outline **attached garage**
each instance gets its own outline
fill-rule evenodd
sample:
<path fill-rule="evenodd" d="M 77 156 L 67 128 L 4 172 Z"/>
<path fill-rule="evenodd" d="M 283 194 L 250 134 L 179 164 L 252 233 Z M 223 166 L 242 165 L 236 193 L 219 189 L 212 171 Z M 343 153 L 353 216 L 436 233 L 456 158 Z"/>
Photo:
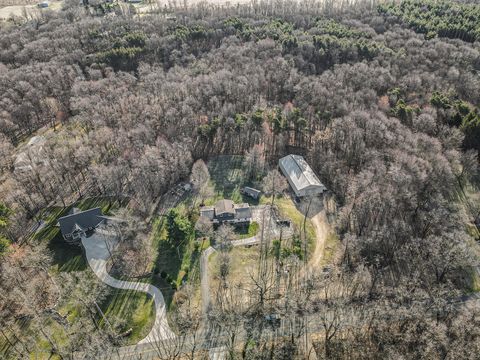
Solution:
<path fill-rule="evenodd" d="M 282 172 L 287 179 L 295 194 L 298 197 L 314 196 L 323 193 L 327 188 L 322 184 L 311 168 L 302 156 L 290 154 L 284 157 L 279 160 L 279 166 Z"/>

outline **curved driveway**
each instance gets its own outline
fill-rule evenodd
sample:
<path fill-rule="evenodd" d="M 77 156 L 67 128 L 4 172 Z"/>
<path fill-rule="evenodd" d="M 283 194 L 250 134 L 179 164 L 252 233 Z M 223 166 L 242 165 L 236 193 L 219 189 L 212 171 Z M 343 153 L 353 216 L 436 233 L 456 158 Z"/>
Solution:
<path fill-rule="evenodd" d="M 82 243 L 85 249 L 86 257 L 91 268 L 98 278 L 111 287 L 127 290 L 141 291 L 150 294 L 154 300 L 156 313 L 154 324 L 149 334 L 143 339 L 138 344 L 149 343 L 162 340 L 174 338 L 175 336 L 168 324 L 165 304 L 163 296 L 158 288 L 147 283 L 129 282 L 116 279 L 110 276 L 107 272 L 106 268 L 107 260 L 111 257 L 111 252 L 115 245 L 115 240 L 111 238 L 111 234 L 103 233 L 101 229 L 97 229 L 95 233 L 88 238 L 82 237 Z"/>

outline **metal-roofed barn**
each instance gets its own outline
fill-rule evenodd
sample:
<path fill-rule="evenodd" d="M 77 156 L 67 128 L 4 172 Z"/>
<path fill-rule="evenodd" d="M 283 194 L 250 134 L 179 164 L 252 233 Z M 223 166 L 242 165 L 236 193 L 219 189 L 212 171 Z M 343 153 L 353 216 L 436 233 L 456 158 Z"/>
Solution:
<path fill-rule="evenodd" d="M 317 195 L 322 193 L 327 189 L 320 181 L 311 168 L 302 156 L 290 154 L 284 157 L 279 160 L 279 166 L 282 172 L 286 177 L 296 196 L 301 197 Z"/>

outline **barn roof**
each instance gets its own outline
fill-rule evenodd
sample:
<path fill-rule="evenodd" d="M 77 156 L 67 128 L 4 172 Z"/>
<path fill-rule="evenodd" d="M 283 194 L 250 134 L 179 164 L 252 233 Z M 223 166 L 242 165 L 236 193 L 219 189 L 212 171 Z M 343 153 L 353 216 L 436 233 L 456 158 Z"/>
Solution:
<path fill-rule="evenodd" d="M 319 187 L 326 188 L 320 181 L 311 168 L 302 156 L 290 154 L 280 159 L 279 162 L 280 167 L 289 181 L 296 190 L 301 190 L 310 187 Z"/>

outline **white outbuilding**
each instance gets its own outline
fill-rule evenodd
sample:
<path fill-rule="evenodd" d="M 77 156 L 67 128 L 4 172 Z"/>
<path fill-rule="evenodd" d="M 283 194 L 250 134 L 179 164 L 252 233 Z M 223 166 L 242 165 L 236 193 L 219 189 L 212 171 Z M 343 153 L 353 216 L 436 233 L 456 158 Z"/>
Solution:
<path fill-rule="evenodd" d="M 302 197 L 316 195 L 320 194 L 326 191 L 326 187 L 322 184 L 311 168 L 302 156 L 290 154 L 284 157 L 279 160 L 279 166 L 282 172 L 287 179 L 294 192 L 297 197 Z"/>

